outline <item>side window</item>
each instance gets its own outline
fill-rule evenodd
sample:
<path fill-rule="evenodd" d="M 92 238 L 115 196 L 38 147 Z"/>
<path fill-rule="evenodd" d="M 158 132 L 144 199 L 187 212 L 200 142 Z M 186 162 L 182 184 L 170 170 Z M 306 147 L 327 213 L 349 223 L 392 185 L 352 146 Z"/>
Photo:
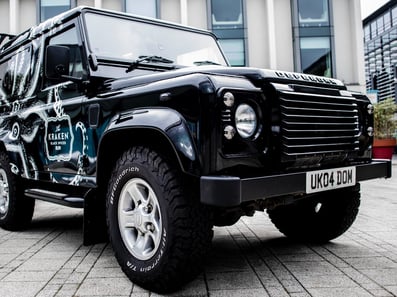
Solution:
<path fill-rule="evenodd" d="M 82 55 L 82 48 L 79 41 L 76 28 L 74 27 L 62 32 L 59 34 L 54 36 L 49 40 L 48 45 L 56 45 L 67 46 L 70 51 L 70 55 L 69 76 L 78 77 L 83 77 L 86 73 L 83 62 Z M 51 82 L 47 82 L 47 86 L 51 84 Z"/>
<path fill-rule="evenodd" d="M 31 60 L 32 56 L 31 52 L 31 47 L 27 47 L 18 51 L 4 60 L 0 62 L 0 98 L 10 100 L 15 100 L 23 98 L 29 88 L 31 75 Z"/>

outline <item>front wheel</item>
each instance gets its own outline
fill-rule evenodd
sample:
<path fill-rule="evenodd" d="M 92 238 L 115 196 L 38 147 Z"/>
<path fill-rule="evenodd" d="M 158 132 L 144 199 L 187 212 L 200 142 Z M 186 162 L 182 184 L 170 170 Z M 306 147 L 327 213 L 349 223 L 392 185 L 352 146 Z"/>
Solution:
<path fill-rule="evenodd" d="M 351 227 L 358 213 L 360 202 L 360 189 L 358 184 L 356 187 L 336 190 L 320 193 L 288 205 L 276 207 L 267 211 L 271 220 L 281 233 L 289 237 L 299 241 L 306 241 L 316 243 L 323 243 L 331 240 L 341 235 Z"/>
<path fill-rule="evenodd" d="M 147 289 L 158 292 L 171 292 L 193 278 L 200 272 L 204 257 L 209 248 L 212 237 L 212 225 L 210 219 L 209 212 L 192 197 L 187 196 L 177 173 L 159 154 L 147 148 L 138 147 L 126 151 L 118 161 L 114 169 L 109 183 L 107 203 L 107 219 L 109 235 L 117 260 L 128 277 L 135 283 Z"/>

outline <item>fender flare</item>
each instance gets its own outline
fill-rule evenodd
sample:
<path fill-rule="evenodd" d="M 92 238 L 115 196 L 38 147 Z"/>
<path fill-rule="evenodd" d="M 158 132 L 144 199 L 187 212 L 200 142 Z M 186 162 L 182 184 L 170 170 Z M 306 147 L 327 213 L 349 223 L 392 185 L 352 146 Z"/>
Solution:
<path fill-rule="evenodd" d="M 140 108 L 121 113 L 113 117 L 109 124 L 100 141 L 98 151 L 98 156 L 101 156 L 101 150 L 106 142 L 113 138 L 111 136 L 120 132 L 124 134 L 130 129 L 132 136 L 137 131 L 150 131 L 161 137 L 168 142 L 173 151 L 180 168 L 184 172 L 193 175 L 199 175 L 201 171 L 201 167 L 200 156 L 191 132 L 185 119 L 180 113 L 170 108 L 157 107 L 151 108 Z M 98 173 L 101 165 L 98 163 Z"/>

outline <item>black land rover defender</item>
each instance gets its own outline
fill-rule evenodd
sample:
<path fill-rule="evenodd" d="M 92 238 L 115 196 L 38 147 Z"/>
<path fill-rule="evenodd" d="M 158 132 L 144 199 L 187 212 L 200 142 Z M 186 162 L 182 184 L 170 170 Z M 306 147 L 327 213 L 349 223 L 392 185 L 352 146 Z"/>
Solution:
<path fill-rule="evenodd" d="M 242 216 L 266 209 L 275 226 L 288 237 L 313 242 L 326 242 L 339 236 L 351 226 L 357 214 L 360 202 L 359 181 L 391 176 L 391 162 L 371 159 L 373 127 L 372 106 L 366 96 L 351 92 L 338 80 L 309 75 L 251 68 L 230 68 L 212 33 L 170 23 L 113 12 L 80 7 L 51 19 L 16 36 L 0 35 L 0 226 L 11 231 L 26 227 L 31 221 L 36 199 L 84 209 L 84 242 L 88 244 L 102 239 L 107 232 L 118 262 L 129 278 L 143 287 L 159 292 L 173 291 L 198 274 L 211 242 L 213 226 L 232 225 Z"/>

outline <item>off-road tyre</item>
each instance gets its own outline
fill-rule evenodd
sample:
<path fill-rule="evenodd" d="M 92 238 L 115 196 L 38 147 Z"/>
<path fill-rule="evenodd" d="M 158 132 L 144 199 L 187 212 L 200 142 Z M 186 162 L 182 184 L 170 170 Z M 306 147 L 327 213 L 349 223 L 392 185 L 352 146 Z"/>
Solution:
<path fill-rule="evenodd" d="M 35 200 L 24 196 L 24 190 L 20 178 L 12 173 L 11 170 L 9 158 L 5 152 L 0 152 L 0 227 L 1 227 L 7 230 L 14 231 L 22 230 L 28 227 L 31 222 L 34 212 Z"/>
<path fill-rule="evenodd" d="M 136 147 L 128 150 L 120 157 L 115 166 L 110 179 L 107 196 L 107 221 L 109 237 L 116 257 L 122 269 L 132 282 L 142 287 L 155 292 L 164 293 L 174 291 L 195 277 L 201 272 L 205 257 L 209 250 L 213 234 L 210 213 L 205 207 L 198 203 L 198 199 L 187 194 L 179 175 L 159 154 L 149 148 L 141 147 Z M 132 217 L 124 217 L 129 212 Z"/>
<path fill-rule="evenodd" d="M 360 202 L 360 188 L 358 184 L 357 186 L 351 188 L 341 189 L 320 193 L 288 205 L 282 206 L 267 210 L 268 215 L 273 223 L 278 229 L 282 233 L 293 240 L 314 243 L 324 243 L 336 238 L 348 230 L 353 223 L 358 213 Z"/>

